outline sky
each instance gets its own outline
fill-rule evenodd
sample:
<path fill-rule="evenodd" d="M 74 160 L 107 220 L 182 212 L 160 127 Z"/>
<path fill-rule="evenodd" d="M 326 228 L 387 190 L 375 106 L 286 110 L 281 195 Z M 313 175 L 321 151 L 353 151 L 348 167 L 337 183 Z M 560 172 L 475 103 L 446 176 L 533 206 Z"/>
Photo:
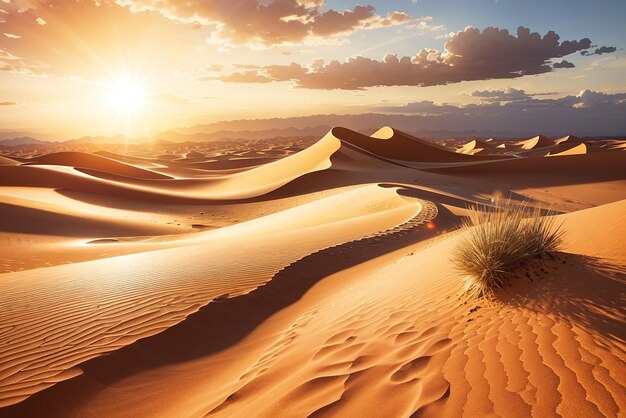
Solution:
<path fill-rule="evenodd" d="M 301 116 L 313 114 L 355 114 L 373 112 L 452 118 L 495 115 L 511 124 L 565 127 L 571 122 L 602 133 L 625 133 L 626 103 L 625 0 L 397 0 L 391 1 L 299 0 L 0 0 L 0 131 L 22 131 L 60 140 L 89 135 L 144 135 L 175 128 L 222 120 Z"/>

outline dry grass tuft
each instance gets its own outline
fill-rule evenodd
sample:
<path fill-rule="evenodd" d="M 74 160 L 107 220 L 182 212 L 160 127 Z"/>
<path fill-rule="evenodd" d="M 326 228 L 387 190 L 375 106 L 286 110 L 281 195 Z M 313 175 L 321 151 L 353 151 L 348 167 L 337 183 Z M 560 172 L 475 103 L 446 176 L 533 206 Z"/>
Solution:
<path fill-rule="evenodd" d="M 561 225 L 556 225 L 554 216 L 542 216 L 541 209 L 532 207 L 525 203 L 517 203 L 510 200 L 497 199 L 494 206 L 480 205 L 470 207 L 470 214 L 464 225 L 468 230 L 461 236 L 453 254 L 453 262 L 460 271 L 470 276 L 468 282 L 470 289 L 482 294 L 492 294 L 494 290 L 504 285 L 511 270 L 527 258 L 542 254 L 560 250 L 562 232 Z"/>

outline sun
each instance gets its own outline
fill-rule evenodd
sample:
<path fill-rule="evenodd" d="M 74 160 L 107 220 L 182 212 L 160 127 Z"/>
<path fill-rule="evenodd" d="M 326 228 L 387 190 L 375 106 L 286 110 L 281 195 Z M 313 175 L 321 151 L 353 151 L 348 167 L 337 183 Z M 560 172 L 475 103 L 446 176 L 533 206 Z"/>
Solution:
<path fill-rule="evenodd" d="M 106 104 L 110 107 L 120 112 L 128 114 L 135 112 L 145 105 L 146 101 L 146 93 L 144 85 L 140 80 L 126 77 L 122 78 L 115 78 L 107 85 L 105 95 Z"/>

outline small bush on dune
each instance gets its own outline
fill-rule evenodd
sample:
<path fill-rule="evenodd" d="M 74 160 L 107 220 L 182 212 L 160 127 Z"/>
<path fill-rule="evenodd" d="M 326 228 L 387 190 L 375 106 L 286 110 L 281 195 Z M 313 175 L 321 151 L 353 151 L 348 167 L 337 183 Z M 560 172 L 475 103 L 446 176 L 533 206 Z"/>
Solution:
<path fill-rule="evenodd" d="M 470 207 L 470 214 L 464 226 L 470 228 L 461 238 L 453 253 L 453 262 L 458 269 L 470 276 L 469 285 L 471 289 L 483 294 L 490 294 L 496 289 L 503 286 L 511 270 L 522 261 L 530 257 L 559 250 L 561 243 L 562 230 L 553 216 L 542 216 L 540 209 L 532 207 L 525 203 L 520 204 L 509 200 L 497 200 L 494 206 L 480 205 Z"/>

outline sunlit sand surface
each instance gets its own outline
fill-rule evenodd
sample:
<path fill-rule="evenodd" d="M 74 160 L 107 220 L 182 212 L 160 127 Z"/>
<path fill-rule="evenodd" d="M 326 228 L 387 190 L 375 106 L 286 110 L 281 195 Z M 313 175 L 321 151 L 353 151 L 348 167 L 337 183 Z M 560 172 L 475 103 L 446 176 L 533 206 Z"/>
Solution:
<path fill-rule="evenodd" d="M 626 148 L 623 141 L 536 137 L 521 141 L 491 139 L 434 143 L 385 126 L 370 137 L 338 126 L 316 141 L 243 141 L 175 144 L 62 150 L 44 146 L 17 148 L 0 156 L 0 416 L 269 416 L 471 416 L 621 416 L 626 409 L 626 338 L 624 304 L 626 285 Z M 451 266 L 450 254 L 463 231 L 459 229 L 470 203 L 490 204 L 498 195 L 554 210 L 565 231 L 563 252 L 523 263 L 514 273 L 515 280 L 492 301 L 466 294 L 463 276 Z"/>

